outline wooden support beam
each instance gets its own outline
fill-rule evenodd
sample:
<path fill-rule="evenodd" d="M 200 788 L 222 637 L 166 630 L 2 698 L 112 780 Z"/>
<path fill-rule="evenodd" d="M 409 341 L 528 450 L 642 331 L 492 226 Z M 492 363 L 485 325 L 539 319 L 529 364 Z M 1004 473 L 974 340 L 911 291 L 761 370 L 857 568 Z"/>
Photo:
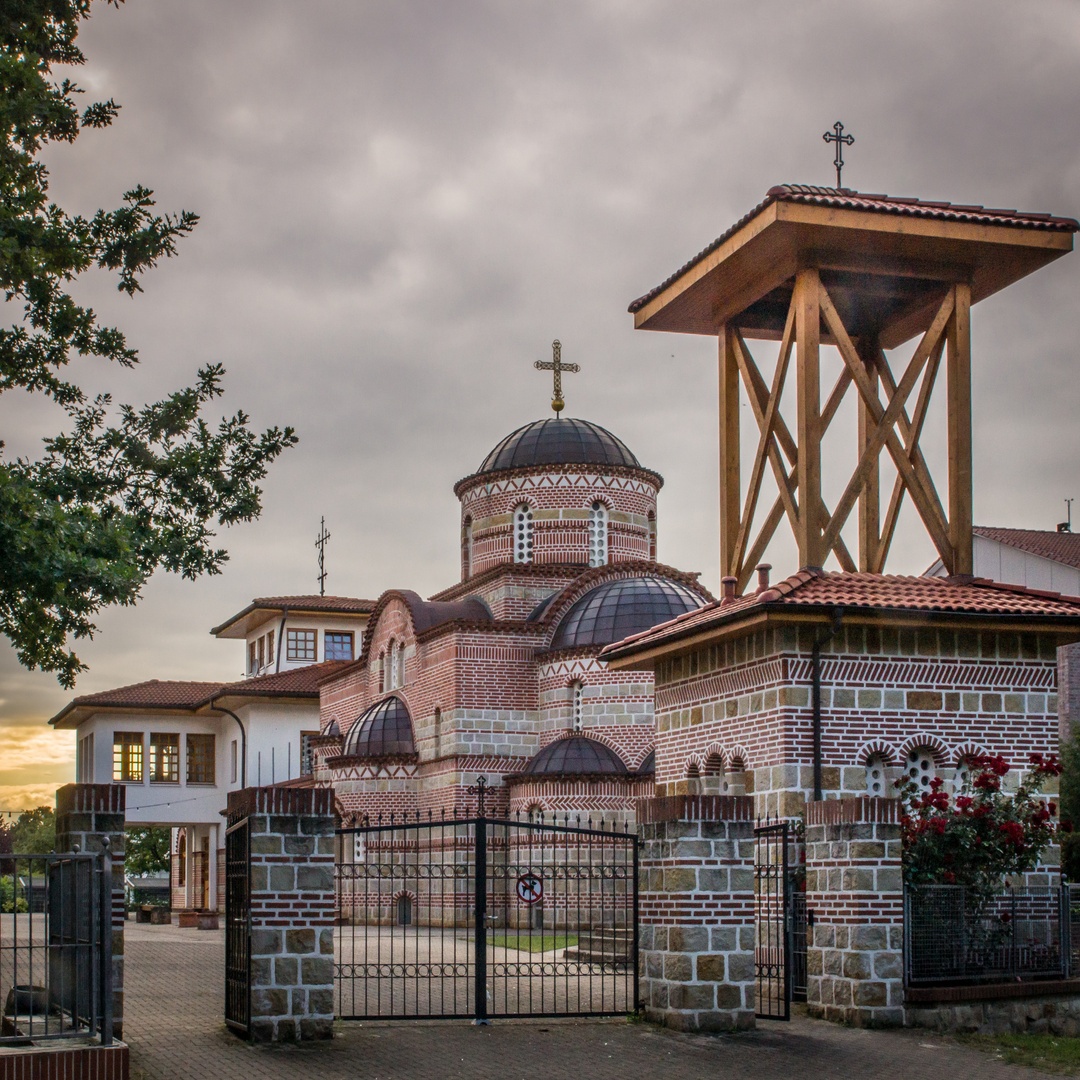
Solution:
<path fill-rule="evenodd" d="M 952 551 L 947 523 L 938 513 L 932 499 L 910 461 L 907 452 L 893 428 L 896 416 L 883 426 L 886 411 L 873 391 L 858 354 L 826 290 L 820 289 L 820 309 L 836 341 L 843 360 L 851 372 L 862 399 L 866 403 L 879 430 L 874 439 L 883 441 L 904 481 L 940 555 L 950 566 Z M 916 350 L 909 365 L 909 374 L 915 363 L 921 368 L 944 331 L 953 310 L 953 290 L 950 289 Z M 892 398 L 896 402 L 903 380 Z M 834 523 L 840 511 L 839 506 L 833 516 Z M 906 392 L 900 400 L 900 406 L 906 397 Z M 850 497 L 850 486 L 844 498 Z M 837 529 L 844 523 L 840 520 Z"/>
<path fill-rule="evenodd" d="M 970 345 L 970 319 L 971 287 L 966 284 L 958 284 L 952 287 L 953 311 L 947 330 L 947 368 L 949 487 L 949 528 L 953 559 L 949 568 L 952 574 L 969 575 L 973 573 L 972 507 L 973 493 Z"/>
<path fill-rule="evenodd" d="M 877 561 L 877 551 L 880 541 L 880 475 L 879 460 L 876 456 L 868 472 L 859 499 L 859 571 L 870 572 Z M 858 402 L 857 421 L 857 452 L 860 461 L 877 430 L 867 404 L 860 398 Z M 860 339 L 858 343 L 859 353 L 875 396 L 877 392 L 876 343 Z"/>
<path fill-rule="evenodd" d="M 922 457 L 918 448 L 931 396 L 936 382 L 945 341 L 943 336 L 936 345 L 929 360 L 914 413 L 906 434 L 904 428 L 906 410 L 902 412 L 899 422 L 909 453 L 909 458 L 918 473 L 917 459 Z M 871 572 L 882 573 L 895 531 L 906 488 L 901 475 L 897 473 L 874 561 L 870 567 Z M 888 366 L 886 362 L 883 366 L 887 371 Z"/>
<path fill-rule="evenodd" d="M 823 567 L 828 548 L 822 543 L 821 494 L 820 400 L 820 312 L 819 303 L 820 281 L 817 269 L 811 267 L 797 271 L 792 304 L 796 311 L 797 403 L 798 487 L 801 511 L 796 529 L 796 536 L 800 567 Z"/>
<path fill-rule="evenodd" d="M 739 366 L 735 352 L 735 327 L 725 323 L 719 333 L 719 458 L 720 510 L 720 561 L 722 577 L 731 574 L 736 563 L 736 545 L 739 533 L 741 466 L 740 461 Z"/>

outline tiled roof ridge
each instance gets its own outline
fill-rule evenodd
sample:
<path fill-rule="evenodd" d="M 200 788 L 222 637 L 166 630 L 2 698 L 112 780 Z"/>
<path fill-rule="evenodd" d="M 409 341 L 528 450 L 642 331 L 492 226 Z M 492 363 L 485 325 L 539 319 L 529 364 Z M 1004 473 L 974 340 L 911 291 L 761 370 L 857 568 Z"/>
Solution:
<path fill-rule="evenodd" d="M 229 684 L 219 681 L 195 680 L 160 680 L 155 678 L 78 696 L 71 701 L 71 705 L 95 704 L 100 703 L 100 699 L 105 699 L 140 689 L 144 687 L 155 686 L 162 689 L 174 687 L 181 688 L 219 688 Z"/>
<path fill-rule="evenodd" d="M 763 200 L 661 283 L 632 302 L 627 309 L 631 313 L 636 313 L 691 268 L 718 248 L 772 203 L 782 201 L 856 209 L 914 217 L 926 217 L 965 221 L 984 219 L 984 223 L 1012 227 L 1030 227 L 1055 231 L 1080 232 L 1080 223 L 1071 218 L 1056 217 L 1047 213 L 1022 212 L 971 205 L 926 201 L 913 198 L 859 192 L 853 189 L 820 187 L 812 185 L 781 184 L 771 187 Z"/>

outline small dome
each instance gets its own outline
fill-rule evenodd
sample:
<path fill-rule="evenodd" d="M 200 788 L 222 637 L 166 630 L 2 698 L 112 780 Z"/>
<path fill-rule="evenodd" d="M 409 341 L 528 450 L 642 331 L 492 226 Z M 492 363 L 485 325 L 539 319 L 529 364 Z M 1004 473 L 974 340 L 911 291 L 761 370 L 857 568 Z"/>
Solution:
<path fill-rule="evenodd" d="M 651 775 L 655 774 L 655 748 L 652 748 L 635 771 L 641 775 Z"/>
<path fill-rule="evenodd" d="M 518 775 L 531 776 L 600 775 L 628 775 L 627 767 L 614 751 L 602 743 L 581 735 L 575 735 L 552 742 L 532 758 L 523 773 Z"/>
<path fill-rule="evenodd" d="M 404 701 L 393 695 L 376 703 L 363 712 L 353 724 L 345 740 L 342 752 L 343 756 L 355 756 L 369 758 L 389 756 L 415 755 L 416 751 L 410 715 Z"/>
<path fill-rule="evenodd" d="M 577 600 L 560 621 L 550 647 L 556 649 L 607 645 L 648 629 L 703 606 L 706 600 L 685 586 L 661 577 L 634 577 L 608 581 L 599 585 Z"/>
<path fill-rule="evenodd" d="M 329 726 L 322 734 L 326 736 L 340 736 L 340 729 L 336 718 L 331 721 Z"/>
<path fill-rule="evenodd" d="M 477 470 L 477 474 L 537 465 L 562 464 L 589 464 L 641 468 L 639 461 L 621 440 L 599 425 L 576 418 L 546 418 L 521 427 L 503 439 L 487 456 Z"/>

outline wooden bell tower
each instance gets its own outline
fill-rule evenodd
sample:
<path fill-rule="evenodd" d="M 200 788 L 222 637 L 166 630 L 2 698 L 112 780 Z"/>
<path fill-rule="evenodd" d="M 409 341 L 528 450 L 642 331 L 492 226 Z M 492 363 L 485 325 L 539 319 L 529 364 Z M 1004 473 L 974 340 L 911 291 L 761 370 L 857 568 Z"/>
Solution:
<path fill-rule="evenodd" d="M 1072 250 L 1076 220 L 859 193 L 850 190 L 787 185 L 771 188 L 765 201 L 666 281 L 630 306 L 636 328 L 717 336 L 719 345 L 720 535 L 722 574 L 736 576 L 741 593 L 785 516 L 796 537 L 801 567 L 821 567 L 832 551 L 844 570 L 883 573 L 904 497 L 911 498 L 949 574 L 972 574 L 972 460 L 970 306 Z M 858 400 L 857 461 L 839 501 L 831 509 L 822 498 L 821 441 L 848 390 L 854 385 Z M 949 458 L 945 507 L 918 444 L 940 368 L 945 367 Z M 740 460 L 739 380 L 745 388 L 760 433 L 745 489 Z M 770 382 L 765 380 L 747 345 L 748 339 L 780 340 L 779 358 Z M 844 364 L 840 376 L 823 401 L 819 364 L 820 345 L 835 345 Z M 754 526 L 765 469 L 771 469 L 779 494 L 755 533 Z M 793 429 L 781 414 L 780 403 L 794 358 L 797 411 Z M 918 345 L 903 371 L 894 373 L 887 352 L 918 335 Z M 883 514 L 879 458 L 884 449 L 897 469 Z M 858 564 L 840 533 L 858 503 Z"/>

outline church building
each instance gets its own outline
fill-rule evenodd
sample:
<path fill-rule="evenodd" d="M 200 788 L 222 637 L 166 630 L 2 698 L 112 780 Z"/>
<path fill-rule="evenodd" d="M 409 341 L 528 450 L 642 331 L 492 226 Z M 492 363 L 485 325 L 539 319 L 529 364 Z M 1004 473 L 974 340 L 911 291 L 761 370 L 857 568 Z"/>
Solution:
<path fill-rule="evenodd" d="M 359 658 L 323 679 L 315 783 L 332 784 L 345 817 L 475 813 L 478 782 L 486 786 L 487 813 L 570 814 L 610 826 L 630 823 L 636 801 L 652 795 L 654 751 L 653 684 L 651 674 L 610 671 L 597 657 L 604 646 L 701 607 L 713 599 L 694 575 L 657 562 L 657 496 L 663 482 L 620 439 L 595 423 L 558 415 L 563 403 L 556 383 L 556 416 L 527 424 L 500 440 L 475 471 L 454 485 L 460 504 L 461 581 L 425 600 L 409 589 L 389 589 L 375 603 Z"/>

